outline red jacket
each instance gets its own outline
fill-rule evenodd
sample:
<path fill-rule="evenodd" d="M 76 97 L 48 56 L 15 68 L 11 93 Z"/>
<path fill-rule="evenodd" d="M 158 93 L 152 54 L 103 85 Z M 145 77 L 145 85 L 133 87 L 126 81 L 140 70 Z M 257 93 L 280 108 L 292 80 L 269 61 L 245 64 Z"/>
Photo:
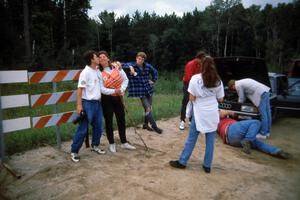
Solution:
<path fill-rule="evenodd" d="M 198 58 L 197 60 L 196 58 L 192 60 L 187 63 L 185 67 L 183 79 L 182 79 L 185 83 L 189 83 L 190 80 L 193 75 L 201 73 L 202 69 L 202 65 L 198 62 Z"/>

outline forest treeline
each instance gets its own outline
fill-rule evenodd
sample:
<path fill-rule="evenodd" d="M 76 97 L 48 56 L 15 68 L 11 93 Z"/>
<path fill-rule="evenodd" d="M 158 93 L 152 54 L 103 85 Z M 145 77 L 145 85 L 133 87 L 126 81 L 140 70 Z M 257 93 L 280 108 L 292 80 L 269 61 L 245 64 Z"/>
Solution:
<path fill-rule="evenodd" d="M 185 63 L 194 56 L 197 50 L 204 50 L 213 56 L 249 56 L 265 58 L 268 64 L 274 66 L 279 70 L 285 66 L 290 59 L 300 56 L 300 0 L 295 0 L 291 3 L 282 3 L 274 7 L 268 4 L 264 7 L 254 5 L 248 8 L 243 7 L 241 0 L 212 0 L 211 4 L 202 11 L 195 9 L 191 12 L 187 12 L 181 17 L 174 14 L 160 16 L 154 13 L 142 12 L 137 11 L 131 15 L 116 16 L 115 12 L 99 11 L 98 17 L 88 18 L 88 11 L 91 7 L 89 0 L 0 0 L 0 24 L 1 28 L 0 65 L 1 69 L 26 69 L 30 71 L 73 68 L 83 68 L 82 53 L 88 49 L 108 51 L 113 59 L 124 61 L 134 60 L 136 52 L 143 51 L 147 53 L 149 62 L 161 70 L 182 70 Z"/>

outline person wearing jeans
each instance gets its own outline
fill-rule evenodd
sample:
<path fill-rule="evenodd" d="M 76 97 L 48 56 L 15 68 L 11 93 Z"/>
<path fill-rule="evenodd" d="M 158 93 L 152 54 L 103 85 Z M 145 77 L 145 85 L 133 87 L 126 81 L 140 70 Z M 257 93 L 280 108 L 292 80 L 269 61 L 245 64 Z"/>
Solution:
<path fill-rule="evenodd" d="M 249 78 L 245 78 L 247 79 L 235 80 L 230 80 L 228 83 L 228 88 L 231 90 L 236 90 L 239 97 L 238 102 L 243 103 L 246 99 L 247 96 L 255 106 L 258 107 L 261 117 L 261 131 L 260 131 L 262 136 L 258 135 L 260 138 L 264 138 L 264 139 L 270 136 L 271 132 L 272 117 L 271 115 L 270 100 L 269 101 L 270 92 L 269 94 L 270 88 L 263 84 L 259 82 Z"/>
<path fill-rule="evenodd" d="M 189 132 L 188 138 L 186 139 L 185 146 L 180 156 L 179 160 L 171 160 L 169 163 L 172 167 L 177 168 L 185 168 L 190 157 L 196 144 L 199 133 L 205 134 L 206 144 L 204 160 L 202 165 L 203 169 L 206 173 L 210 173 L 213 159 L 214 145 L 217 127 L 219 122 L 218 101 L 222 101 L 224 96 L 224 92 L 223 85 L 219 76 L 216 70 L 213 59 L 207 55 L 203 61 L 203 70 L 201 74 L 194 75 L 191 80 L 189 86 L 188 91 L 190 94 L 189 101 L 190 99 L 192 105 L 188 107 L 193 109 L 192 121 Z"/>
<path fill-rule="evenodd" d="M 164 131 L 158 127 L 156 123 L 152 114 L 152 97 L 154 94 L 154 85 L 158 77 L 158 73 L 156 69 L 150 64 L 145 62 L 147 55 L 143 52 L 138 52 L 136 56 L 136 61 L 123 64 L 123 69 L 127 71 L 129 81 L 128 92 L 128 97 L 136 97 L 140 98 L 142 105 L 144 109 L 144 120 L 143 129 L 147 129 L 149 131 L 154 131 L 160 134 Z M 149 128 L 149 122 L 152 125 Z"/>
<path fill-rule="evenodd" d="M 289 154 L 283 151 L 279 148 L 263 142 L 257 139 L 256 136 L 259 132 L 261 128 L 261 122 L 258 120 L 247 120 L 237 121 L 229 117 L 234 117 L 234 113 L 223 110 L 220 110 L 220 120 L 218 128 L 218 132 L 222 139 L 224 144 L 226 144 L 237 147 L 242 147 L 242 151 L 248 154 L 252 153 L 251 152 L 251 148 L 256 149 L 263 152 L 279 158 L 285 159 L 289 158 Z"/>
<path fill-rule="evenodd" d="M 91 151 L 95 152 L 99 154 L 103 154 L 106 152 L 99 148 L 101 133 L 102 135 L 102 109 L 100 99 L 101 101 L 101 92 L 108 95 L 116 93 L 119 94 L 121 89 L 111 89 L 103 87 L 103 82 L 101 74 L 98 68 L 99 63 L 99 59 L 95 51 L 88 51 L 84 53 L 84 58 L 86 62 L 86 66 L 80 74 L 78 82 L 77 97 L 77 113 L 79 114 L 85 112 L 85 117 L 79 121 L 79 125 L 77 129 L 73 138 L 73 142 L 71 146 L 71 160 L 75 162 L 79 162 L 80 160 L 78 153 L 81 147 L 88 129 L 89 122 L 93 126 L 92 145 Z"/>
<path fill-rule="evenodd" d="M 180 123 L 179 128 L 180 130 L 184 130 L 185 129 L 186 107 L 189 100 L 189 96 L 188 89 L 189 83 L 193 75 L 198 74 L 201 72 L 202 68 L 202 60 L 205 56 L 205 53 L 202 51 L 199 52 L 198 51 L 194 59 L 189 61 L 185 66 L 184 71 L 184 75 L 182 79 L 183 81 L 183 96 L 181 108 Z"/>

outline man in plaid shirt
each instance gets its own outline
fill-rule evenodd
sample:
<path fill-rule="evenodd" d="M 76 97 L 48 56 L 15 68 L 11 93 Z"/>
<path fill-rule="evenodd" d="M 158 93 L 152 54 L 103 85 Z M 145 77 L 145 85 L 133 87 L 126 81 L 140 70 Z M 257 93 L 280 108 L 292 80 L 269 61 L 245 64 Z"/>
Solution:
<path fill-rule="evenodd" d="M 129 93 L 129 97 L 135 97 L 140 98 L 145 112 L 145 117 L 143 127 L 143 129 L 146 129 L 150 131 L 155 131 L 159 134 L 162 134 L 162 129 L 158 128 L 152 114 L 152 97 L 154 93 L 154 84 L 158 77 L 158 73 L 156 69 L 150 64 L 145 62 L 147 55 L 143 52 L 138 52 L 136 56 L 136 62 L 131 62 L 123 64 L 124 70 L 129 69 L 128 77 L 129 81 L 128 91 Z M 150 128 L 148 124 L 150 122 L 151 126 Z"/>

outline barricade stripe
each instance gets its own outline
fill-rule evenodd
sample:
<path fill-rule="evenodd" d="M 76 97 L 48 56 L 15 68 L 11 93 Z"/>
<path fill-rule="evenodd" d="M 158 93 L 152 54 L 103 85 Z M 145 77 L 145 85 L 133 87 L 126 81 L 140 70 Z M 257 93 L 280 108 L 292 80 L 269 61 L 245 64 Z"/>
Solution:
<path fill-rule="evenodd" d="M 43 94 L 38 98 L 34 104 L 32 104 L 32 107 L 40 106 L 41 105 L 45 105 L 45 104 L 52 95 L 51 93 L 46 93 L 48 94 Z"/>
<path fill-rule="evenodd" d="M 62 103 L 63 102 L 67 102 L 72 94 L 73 94 L 74 91 L 67 91 L 69 92 L 64 92 L 57 101 L 57 102 Z"/>
<path fill-rule="evenodd" d="M 36 120 L 38 121 L 34 124 L 34 128 L 41 128 L 45 127 L 45 126 L 50 119 L 51 119 L 51 115 L 47 116 L 39 117 L 40 118 Z"/>
<path fill-rule="evenodd" d="M 79 80 L 79 78 L 81 71 L 78 71 L 74 77 L 73 80 Z"/>
<path fill-rule="evenodd" d="M 65 123 L 69 120 L 73 113 L 74 112 L 70 112 L 68 113 L 64 113 L 61 117 L 56 124 L 59 125 L 63 123 Z"/>
<path fill-rule="evenodd" d="M 58 71 L 58 72 L 53 79 L 52 82 L 58 82 L 62 81 L 67 74 L 68 74 L 69 70 L 60 70 L 62 71 Z"/>
<path fill-rule="evenodd" d="M 72 80 L 78 80 L 79 77 L 79 75 L 77 79 L 75 79 L 78 73 L 80 74 L 80 70 L 70 70 L 64 78 L 63 80 L 65 81 Z"/>
<path fill-rule="evenodd" d="M 45 82 L 52 82 L 53 78 L 55 77 L 58 72 L 59 71 L 47 71 L 47 72 L 43 78 L 41 79 L 40 83 Z"/>
<path fill-rule="evenodd" d="M 33 72 L 29 73 L 29 79 L 30 83 L 39 83 L 43 77 L 44 77 L 47 72 L 45 71 L 42 71 L 38 72 Z"/>

